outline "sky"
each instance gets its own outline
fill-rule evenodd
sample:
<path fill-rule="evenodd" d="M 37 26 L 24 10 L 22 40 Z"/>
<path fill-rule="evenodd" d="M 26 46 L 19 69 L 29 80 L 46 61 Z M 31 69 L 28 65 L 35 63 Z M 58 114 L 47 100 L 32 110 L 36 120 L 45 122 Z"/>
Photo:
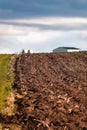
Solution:
<path fill-rule="evenodd" d="M 0 0 L 0 53 L 17 53 L 21 52 L 22 49 L 29 50 L 34 50 L 32 51 L 36 53 L 39 52 L 52 52 L 52 50 L 58 47 L 66 46 L 67 47 L 76 47 L 81 49 L 82 50 L 87 50 L 87 0 Z"/>

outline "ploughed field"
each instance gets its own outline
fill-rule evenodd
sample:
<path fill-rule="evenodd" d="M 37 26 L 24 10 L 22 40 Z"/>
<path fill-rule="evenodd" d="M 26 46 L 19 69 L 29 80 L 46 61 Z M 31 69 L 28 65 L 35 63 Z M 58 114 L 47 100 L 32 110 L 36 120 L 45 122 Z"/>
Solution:
<path fill-rule="evenodd" d="M 16 60 L 15 67 L 15 82 L 13 88 L 15 89 L 16 93 L 16 98 L 15 103 L 17 106 L 17 111 L 15 115 L 16 116 L 6 117 L 0 116 L 2 117 L 0 117 L 3 123 L 20 125 L 20 130 L 86 130 L 87 128 L 87 52 L 80 52 L 78 53 L 59 53 L 31 54 L 23 54 L 19 56 Z"/>

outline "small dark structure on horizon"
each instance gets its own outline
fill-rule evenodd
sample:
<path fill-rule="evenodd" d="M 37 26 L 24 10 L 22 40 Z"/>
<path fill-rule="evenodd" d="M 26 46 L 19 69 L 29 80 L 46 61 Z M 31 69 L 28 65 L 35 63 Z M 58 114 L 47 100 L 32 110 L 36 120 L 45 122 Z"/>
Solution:
<path fill-rule="evenodd" d="M 79 48 L 71 47 L 59 47 L 55 49 L 54 48 L 53 52 L 79 52 L 81 50 Z"/>

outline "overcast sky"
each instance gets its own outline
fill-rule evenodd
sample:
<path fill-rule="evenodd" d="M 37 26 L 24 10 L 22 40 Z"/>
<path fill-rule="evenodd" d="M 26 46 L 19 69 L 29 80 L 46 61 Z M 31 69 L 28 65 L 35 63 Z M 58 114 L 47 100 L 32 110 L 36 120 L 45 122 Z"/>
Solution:
<path fill-rule="evenodd" d="M 35 52 L 51 52 L 54 48 L 62 46 L 76 47 L 81 49 L 83 50 L 87 50 L 87 0 L 0 0 L 0 53 L 8 53 L 19 52 L 23 49 L 27 50 L 30 49 L 34 51 Z"/>

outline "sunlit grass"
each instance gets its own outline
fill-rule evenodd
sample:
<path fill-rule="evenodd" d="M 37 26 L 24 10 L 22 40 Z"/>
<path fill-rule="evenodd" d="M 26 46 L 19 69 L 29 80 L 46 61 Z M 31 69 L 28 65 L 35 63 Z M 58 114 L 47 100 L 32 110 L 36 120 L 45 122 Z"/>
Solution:
<path fill-rule="evenodd" d="M 1 54 L 0 57 L 0 112 L 3 107 L 4 105 L 5 107 L 6 101 L 6 100 L 8 96 L 11 91 L 12 87 L 12 85 L 14 78 L 12 75 L 10 76 L 11 71 L 10 68 L 11 56 L 13 55 L 7 54 Z"/>

